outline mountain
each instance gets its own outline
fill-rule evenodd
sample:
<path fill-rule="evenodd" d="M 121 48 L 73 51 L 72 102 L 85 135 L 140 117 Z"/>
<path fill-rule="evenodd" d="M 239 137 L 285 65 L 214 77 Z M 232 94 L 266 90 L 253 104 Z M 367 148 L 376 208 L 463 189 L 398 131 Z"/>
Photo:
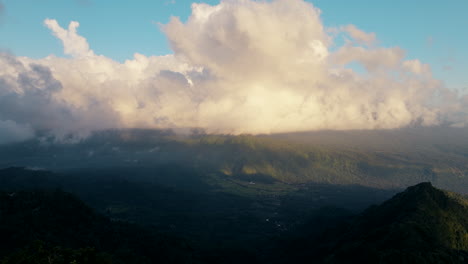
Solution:
<path fill-rule="evenodd" d="M 335 230 L 320 238 L 322 245 L 326 244 L 328 253 L 324 254 L 323 263 L 468 263 L 468 202 L 459 195 L 434 188 L 431 184 L 426 182 L 410 187 L 378 206 L 370 207 L 345 227 Z M 302 258 L 299 262 L 306 262 L 307 253 L 302 252 Z"/>
<path fill-rule="evenodd" d="M 201 133 L 182 135 L 167 131 L 136 129 L 102 131 L 94 133 L 88 137 L 76 142 L 66 142 L 46 137 L 25 142 L 0 145 L 0 167 L 17 167 L 40 168 L 55 171 L 68 171 L 76 169 L 88 169 L 125 168 L 138 169 L 170 164 L 190 169 L 205 175 L 213 175 L 212 179 L 222 185 L 228 183 L 220 178 L 228 178 L 232 182 L 256 183 L 269 187 L 287 188 L 292 184 L 322 183 L 344 185 L 358 185 L 376 188 L 403 188 L 424 181 L 431 181 L 438 187 L 467 194 L 468 186 L 468 142 L 468 129 L 450 128 L 431 129 L 415 128 L 411 129 L 375 131 L 324 131 L 270 135 L 209 135 Z"/>
<path fill-rule="evenodd" d="M 186 241 L 179 238 L 163 234 L 128 223 L 116 221 L 112 221 L 106 217 L 96 213 L 73 195 L 59 190 L 53 191 L 30 191 L 0 192 L 0 263 L 4 264 L 55 263 L 53 264 L 72 263 L 186 263 L 191 259 L 192 252 Z"/>
<path fill-rule="evenodd" d="M 16 167 L 0 169 L 0 189 L 9 192 L 43 189 L 53 190 L 59 188 L 75 195 L 98 212 L 112 219 L 117 219 L 147 226 L 191 240 L 197 247 L 210 252 L 241 247 L 255 254 L 255 248 L 270 237 L 280 236 L 296 226 L 301 224 L 312 215 L 316 215 L 323 206 L 344 208 L 356 214 L 370 205 L 383 202 L 394 194 L 396 190 L 384 190 L 352 185 L 346 186 L 323 184 L 285 185 L 281 186 L 237 181 L 227 176 L 208 176 L 181 166 L 166 166 L 148 168 L 83 169 L 67 173 L 59 173 L 41 170 L 34 170 Z M 320 231 L 321 226 L 312 227 L 316 233 Z"/>
<path fill-rule="evenodd" d="M 155 185 L 151 183 L 118 179 L 110 179 L 97 173 L 86 177 L 56 174 L 52 172 L 14 168 L 0 170 L 0 248 L 0 264 L 21 263 L 252 263 L 466 263 L 468 259 L 468 203 L 462 195 L 437 189 L 427 182 L 410 187 L 377 206 L 372 206 L 360 213 L 331 206 L 326 207 L 325 196 L 335 196 L 345 200 L 351 200 L 368 193 L 357 200 L 372 199 L 376 194 L 365 188 L 311 185 L 306 188 L 287 194 L 278 193 L 276 197 L 239 197 L 206 188 L 189 193 L 184 185 L 179 189 Z M 94 203 L 94 207 L 108 216 L 97 213 L 72 194 L 54 188 L 66 188 Z M 112 220 L 107 216 L 131 219 L 154 223 L 144 227 L 119 220 Z M 125 210 L 141 212 L 137 214 L 121 213 Z M 169 170 L 163 170 L 165 176 L 172 175 Z M 156 230 L 168 232 L 164 234 Z"/>

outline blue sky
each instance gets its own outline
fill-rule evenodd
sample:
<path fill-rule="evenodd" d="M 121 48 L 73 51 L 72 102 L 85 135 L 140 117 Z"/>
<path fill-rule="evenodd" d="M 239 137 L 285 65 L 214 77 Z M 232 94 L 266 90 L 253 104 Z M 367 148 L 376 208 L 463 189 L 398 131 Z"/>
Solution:
<path fill-rule="evenodd" d="M 52 54 L 63 56 L 62 45 L 43 24 L 45 18 L 55 19 L 65 28 L 71 20 L 80 21 L 79 34 L 86 37 L 91 47 L 95 52 L 120 61 L 131 58 L 135 52 L 147 55 L 164 55 L 172 52 L 163 33 L 159 30 L 157 23 L 167 23 L 171 16 L 177 16 L 184 20 L 190 15 L 191 0 L 166 0 L 154 1 L 150 0 L 132 1 L 76 0 L 2 0 L 4 8 L 0 26 L 0 49 L 7 50 L 18 56 L 28 56 L 34 58 L 40 58 Z M 468 27 L 468 19 L 465 14 L 468 9 L 468 0 L 435 1 L 406 1 L 402 0 L 382 1 L 356 0 L 352 1 L 324 0 L 309 1 L 322 10 L 322 18 L 325 25 L 329 27 L 352 24 L 363 30 L 376 33 L 381 45 L 387 47 L 398 46 L 406 50 L 408 59 L 418 59 L 431 65 L 436 78 L 443 80 L 449 88 L 468 89 L 468 36 L 465 32 Z M 204 0 L 205 3 L 216 4 L 219 0 Z"/>

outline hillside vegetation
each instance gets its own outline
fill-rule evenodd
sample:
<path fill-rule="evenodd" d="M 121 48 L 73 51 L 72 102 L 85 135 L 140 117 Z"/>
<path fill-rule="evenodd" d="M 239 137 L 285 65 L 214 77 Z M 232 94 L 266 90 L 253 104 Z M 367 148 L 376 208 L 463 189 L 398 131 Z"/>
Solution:
<path fill-rule="evenodd" d="M 199 198 L 195 203 L 202 203 L 208 210 L 194 207 L 194 214 L 186 210 L 195 204 L 188 202 L 197 196 L 176 198 L 184 192 L 175 190 L 163 192 L 165 202 L 178 206 L 190 205 L 181 211 L 170 212 L 171 208 L 154 200 L 149 200 L 156 205 L 147 209 L 153 215 L 139 215 L 151 221 L 164 221 L 164 215 L 169 215 L 173 226 L 153 225 L 142 226 L 123 220 L 112 219 L 96 212 L 72 194 L 58 190 L 32 190 L 21 181 L 31 176 L 52 181 L 55 174 L 42 172 L 32 175 L 27 171 L 11 168 L 2 177 L 3 188 L 8 185 L 11 191 L 0 191 L 0 264 L 14 264 L 52 263 L 56 264 L 83 263 L 318 263 L 465 263 L 468 259 L 468 202 L 463 196 L 434 188 L 430 183 L 422 183 L 411 187 L 379 205 L 375 205 L 358 214 L 351 211 L 334 207 L 315 207 L 306 196 L 296 196 L 281 200 L 284 205 L 268 209 L 266 201 L 223 197 Z M 130 206 L 132 196 L 139 196 L 133 190 L 135 183 L 126 182 L 125 186 L 115 191 L 123 195 L 123 202 Z M 112 192 L 100 186 L 101 193 L 81 192 L 98 200 L 112 198 Z M 179 225 L 193 225 L 194 229 L 178 229 Z M 336 188 L 332 191 L 341 193 L 345 190 Z M 146 199 L 155 199 L 145 192 Z M 163 191 L 153 186 L 149 190 Z M 17 190 L 21 184 L 24 191 Z M 117 216 L 114 211 L 107 214 Z M 131 196 L 126 196 L 125 192 L 130 192 Z M 113 188 L 118 186 L 109 182 Z M 213 209 L 216 215 L 210 214 Z M 273 209 L 277 212 L 268 212 Z"/>
<path fill-rule="evenodd" d="M 34 191 L 0 192 L 0 264 L 47 264 L 92 263 L 100 264 L 111 263 L 187 263 L 191 259 L 192 251 L 183 239 L 158 233 L 129 223 L 113 221 L 95 212 L 74 196 L 59 190 L 53 191 Z"/>
<path fill-rule="evenodd" d="M 310 259 L 319 259 L 318 263 L 461 263 L 468 263 L 468 209 L 466 199 L 456 194 L 436 189 L 429 183 L 422 183 L 411 187 L 378 206 L 371 207 L 347 223 L 337 228 L 331 229 L 320 236 L 308 236 L 304 229 L 301 237 L 296 238 L 284 246 L 283 259 L 279 258 L 281 263 L 287 259 L 295 263 L 309 263 Z"/>
<path fill-rule="evenodd" d="M 333 132 L 301 133 L 281 135 L 241 135 L 237 136 L 225 135 L 208 135 L 197 133 L 189 135 L 177 135 L 169 131 L 139 130 L 120 130 L 100 132 L 78 143 L 66 144 L 47 140 L 0 146 L 0 156 L 3 166 L 39 167 L 55 170 L 67 170 L 75 168 L 150 167 L 164 164 L 177 164 L 197 171 L 221 185 L 219 177 L 227 176 L 231 181 L 264 184 L 270 187 L 289 184 L 320 183 L 339 184 L 343 185 L 354 184 L 379 188 L 402 188 L 423 181 L 430 181 L 439 187 L 463 193 L 468 191 L 468 138 L 465 130 L 448 129 L 429 133 L 425 130 L 357 132 Z"/>

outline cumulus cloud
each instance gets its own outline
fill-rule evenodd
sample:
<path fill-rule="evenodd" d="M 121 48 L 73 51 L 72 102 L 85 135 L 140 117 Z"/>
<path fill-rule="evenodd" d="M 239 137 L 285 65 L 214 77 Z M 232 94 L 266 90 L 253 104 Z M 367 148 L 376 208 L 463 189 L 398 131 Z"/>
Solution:
<path fill-rule="evenodd" d="M 376 43 L 377 39 L 375 33 L 367 33 L 357 28 L 356 26 L 352 25 L 349 25 L 341 27 L 341 30 L 347 33 L 357 42 L 364 45 L 370 46 Z"/>
<path fill-rule="evenodd" d="M 381 48 L 367 49 L 363 47 L 359 46 L 346 45 L 341 48 L 331 56 L 332 61 L 338 65 L 344 65 L 348 64 L 352 62 L 357 62 L 361 64 L 365 67 L 367 71 L 372 72 L 376 71 L 381 70 L 387 71 L 393 69 L 397 70 L 400 69 L 402 60 L 405 56 L 405 52 L 400 48 L 396 47 L 392 48 Z"/>
<path fill-rule="evenodd" d="M 71 134 L 87 135 L 90 131 L 109 128 L 202 128 L 211 133 L 268 133 L 328 129 L 390 129 L 413 125 L 437 125 L 445 122 L 465 124 L 467 103 L 432 77 L 430 67 L 418 60 L 406 60 L 404 49 L 397 47 L 378 47 L 375 33 L 367 33 L 352 25 L 340 27 L 352 41 L 346 41 L 342 47 L 332 49 L 339 35 L 332 35 L 324 26 L 320 18 L 321 11 L 311 4 L 301 0 L 276 0 L 272 1 L 226 0 L 217 5 L 192 4 L 192 14 L 185 23 L 174 17 L 163 29 L 175 54 L 164 56 L 146 56 L 136 53 L 133 59 L 120 63 L 106 57 L 95 54 L 90 48 L 86 39 L 77 33 L 78 22 L 71 22 L 68 29 L 62 28 L 55 20 L 46 19 L 44 23 L 63 44 L 65 53 L 73 58 L 60 58 L 52 55 L 38 60 L 25 57 L 0 56 L 0 120 L 4 126 L 23 128 L 27 131 L 49 131 L 61 137 Z M 360 64 L 366 69 L 366 73 L 358 73 L 349 66 L 353 62 Z"/>
<path fill-rule="evenodd" d="M 430 71 L 430 67 L 428 64 L 424 64 L 422 63 L 418 60 L 408 60 L 403 62 L 403 68 L 408 71 L 419 75 L 430 74 L 431 70 Z"/>
<path fill-rule="evenodd" d="M 52 74 L 49 67 L 28 61 L 24 63 L 19 59 L 7 54 L 0 54 L 0 67 L 2 71 L 0 74 L 0 126 L 0 134 L 11 133 L 8 131 L 24 131 L 20 135 L 24 137 L 32 135 L 31 130 L 38 132 L 47 132 L 52 130 L 54 135 L 61 139 L 73 136 L 85 136 L 94 130 L 112 127 L 118 124 L 117 119 L 112 113 L 111 109 L 102 105 L 106 103 L 98 101 L 85 107 L 75 106 L 58 96 L 63 89 L 62 85 Z"/>
<path fill-rule="evenodd" d="M 50 19 L 45 19 L 44 23 L 53 33 L 56 37 L 62 41 L 64 49 L 64 53 L 70 55 L 74 57 L 89 57 L 94 55 L 94 53 L 89 47 L 87 40 L 83 37 L 77 34 L 77 28 L 79 27 L 79 23 L 75 21 L 70 22 L 69 26 L 67 30 L 61 27 L 56 20 Z"/>

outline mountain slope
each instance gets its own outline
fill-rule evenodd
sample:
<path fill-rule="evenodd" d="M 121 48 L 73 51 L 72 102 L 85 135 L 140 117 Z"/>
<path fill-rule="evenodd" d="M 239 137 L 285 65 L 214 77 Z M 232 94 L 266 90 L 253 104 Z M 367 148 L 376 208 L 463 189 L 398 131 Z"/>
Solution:
<path fill-rule="evenodd" d="M 338 132 L 328 131 L 279 135 L 210 135 L 202 134 L 178 135 L 166 131 L 133 129 L 96 132 L 89 137 L 73 144 L 47 139 L 0 145 L 0 167 L 18 166 L 59 171 L 79 168 L 152 167 L 171 163 L 207 174 L 214 174 L 234 181 L 261 183 L 274 188 L 278 186 L 283 188 L 288 184 L 322 183 L 335 184 L 356 184 L 376 188 L 402 188 L 423 181 L 431 181 L 437 186 L 466 194 L 468 187 L 468 143 L 466 129 L 447 129 L 437 131 L 427 131 L 423 129 L 380 131 L 348 131 Z"/>
<path fill-rule="evenodd" d="M 207 248 L 199 252 L 190 248 L 185 241 L 176 237 L 164 235 L 127 223 L 115 221 L 96 213 L 72 195 L 58 190 L 53 191 L 21 190 L 24 181 L 29 182 L 36 180 L 42 184 L 32 184 L 32 188 L 44 187 L 46 177 L 54 185 L 61 185 L 57 177 L 47 172 L 12 169 L 7 170 L 11 177 L 0 179 L 0 185 L 10 190 L 0 192 L 0 263 L 71 263 L 75 260 L 79 263 L 182 263 L 199 261 L 203 263 L 245 263 L 263 260 L 267 263 L 456 263 L 466 263 L 468 259 L 468 203 L 462 196 L 434 188 L 430 183 L 422 183 L 409 188 L 378 206 L 373 206 L 357 216 L 337 208 L 324 208 L 304 214 L 279 210 L 275 219 L 265 214 L 261 225 L 252 215 L 244 214 L 253 204 L 232 200 L 232 205 L 245 211 L 230 220 L 224 217 L 212 218 L 204 211 L 195 211 L 208 222 L 212 229 L 202 229 L 203 233 L 214 238 L 212 234 L 219 233 L 225 235 L 225 241 L 243 242 L 250 250 L 246 250 L 234 242 L 218 248 Z M 273 234 L 269 232 L 257 236 L 243 237 L 245 230 L 235 228 L 231 224 L 237 222 L 246 230 L 266 228 L 270 223 L 278 227 L 275 238 L 286 243 L 276 245 L 266 241 Z M 289 218 L 304 218 L 295 233 L 278 229 L 284 225 L 279 215 Z M 304 202 L 309 208 L 313 205 L 303 196 L 281 200 L 285 205 L 276 209 L 290 209 Z M 190 224 L 194 221 L 185 214 L 173 216 Z M 233 229 L 230 233 L 214 225 L 217 221 L 228 229 Z M 219 214 L 227 204 L 221 201 L 219 209 L 212 208 Z M 263 212 L 258 201 L 252 209 Z M 263 242 L 262 248 L 253 247 L 254 242 Z M 226 235 L 234 232 L 237 236 L 231 237 Z"/>
<path fill-rule="evenodd" d="M 156 233 L 150 230 L 122 222 L 116 222 L 98 214 L 71 194 L 57 190 L 55 191 L 34 191 L 0 192 L 0 263 L 4 264 L 13 263 L 71 263 L 79 263 L 152 263 L 156 262 L 173 263 L 184 263 L 190 259 L 191 251 L 184 240 Z"/>
<path fill-rule="evenodd" d="M 324 262 L 333 263 L 346 263 L 351 259 L 360 263 L 466 263 L 468 259 L 468 203 L 462 197 L 435 188 L 429 183 L 422 183 L 411 187 L 379 206 L 369 208 L 353 222 L 345 233 L 339 239 L 335 238 L 331 252 Z"/>

